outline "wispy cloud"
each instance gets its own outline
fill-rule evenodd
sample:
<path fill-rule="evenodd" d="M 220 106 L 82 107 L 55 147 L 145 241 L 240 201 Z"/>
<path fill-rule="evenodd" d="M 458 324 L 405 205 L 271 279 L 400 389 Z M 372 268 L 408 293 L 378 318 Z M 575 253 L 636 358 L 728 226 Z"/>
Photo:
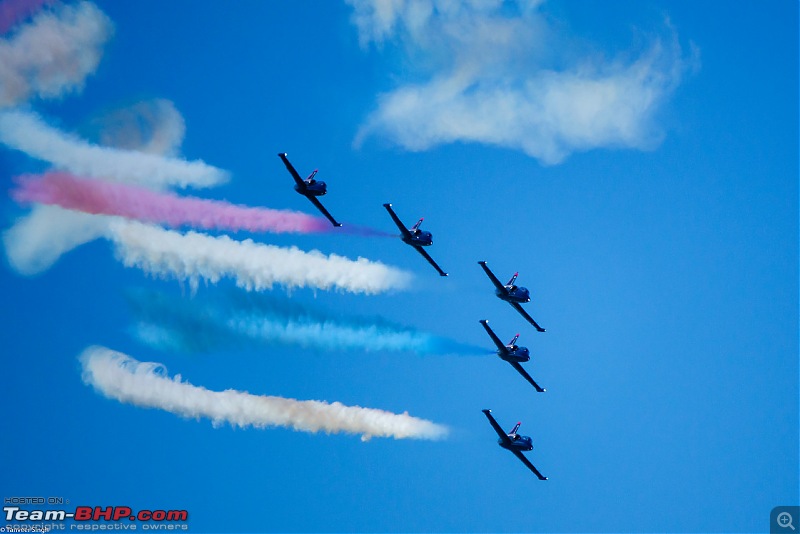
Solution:
<path fill-rule="evenodd" d="M 444 354 L 477 355 L 486 354 L 487 350 L 413 328 L 403 326 L 378 317 L 362 317 L 326 311 L 274 295 L 234 293 L 223 296 L 182 298 L 149 291 L 130 291 L 128 298 L 137 321 L 133 332 L 139 340 L 154 348 L 187 352 L 204 352 L 235 347 L 257 347 L 278 345 L 323 350 L 346 350 L 406 352 L 421 354 Z"/>
<path fill-rule="evenodd" d="M 87 76 L 95 71 L 102 55 L 103 47 L 113 31 L 111 22 L 93 3 L 83 1 L 73 5 L 59 5 L 54 10 L 40 11 L 30 23 L 24 24 L 6 38 L 0 40 L 0 107 L 16 105 L 33 97 L 48 98 L 59 97 L 68 92 L 80 90 Z"/>
<path fill-rule="evenodd" d="M 134 184 L 160 189 L 171 186 L 188 187 L 210 187 L 224 182 L 229 178 L 226 172 L 200 161 L 190 161 L 130 150 L 95 145 L 60 131 L 50 126 L 38 116 L 28 111 L 0 111 L 0 142 L 13 149 L 21 151 L 31 157 L 48 162 L 57 168 L 81 175 Z"/>
<path fill-rule="evenodd" d="M 681 80 L 686 65 L 677 37 L 670 27 L 667 38 L 656 38 L 633 59 L 621 56 L 611 60 L 588 54 L 578 59 L 559 53 L 556 48 L 571 48 L 567 39 L 553 31 L 540 8 L 541 2 L 451 2 L 440 0 L 348 0 L 354 9 L 353 19 L 363 46 L 399 44 L 413 78 L 392 91 L 378 96 L 377 109 L 369 116 L 356 137 L 356 145 L 371 136 L 385 137 L 411 151 L 425 150 L 444 143 L 477 142 L 520 150 L 546 164 L 558 164 L 572 152 L 604 147 L 647 148 L 657 145 L 663 135 L 654 117 Z"/>
<path fill-rule="evenodd" d="M 448 434 L 447 428 L 429 421 L 413 417 L 406 413 L 396 414 L 381 410 L 313 400 L 303 401 L 279 397 L 255 395 L 230 389 L 221 392 L 213 391 L 184 382 L 179 375 L 169 379 L 164 365 L 151 362 L 140 362 L 124 354 L 96 345 L 85 350 L 79 357 L 83 370 L 83 381 L 108 398 L 146 408 L 156 408 L 187 418 L 209 418 L 216 427 L 227 422 L 236 427 L 287 427 L 297 431 L 362 434 L 362 441 L 374 437 L 392 437 L 396 439 L 442 439 Z"/>
<path fill-rule="evenodd" d="M 305 252 L 295 247 L 286 248 L 256 243 L 251 240 L 237 241 L 225 236 L 215 237 L 195 232 L 179 233 L 140 223 L 116 219 L 110 224 L 108 237 L 115 244 L 117 255 L 126 266 L 139 268 L 152 275 L 188 281 L 195 289 L 201 280 L 214 284 L 225 277 L 234 280 L 237 286 L 250 291 L 269 290 L 275 283 L 287 288 L 309 287 L 326 290 L 338 290 L 356 293 L 373 294 L 406 287 L 411 277 L 404 271 L 362 258 L 353 260 L 335 254 L 325 255 L 318 251 Z"/>

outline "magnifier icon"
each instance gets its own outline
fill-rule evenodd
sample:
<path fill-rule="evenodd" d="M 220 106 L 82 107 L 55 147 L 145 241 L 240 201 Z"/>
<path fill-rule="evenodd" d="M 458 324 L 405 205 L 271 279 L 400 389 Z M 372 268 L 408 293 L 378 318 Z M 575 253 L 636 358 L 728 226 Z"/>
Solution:
<path fill-rule="evenodd" d="M 783 528 L 790 528 L 793 532 L 795 529 L 792 523 L 793 519 L 791 514 L 787 512 L 783 512 L 778 515 L 776 520 L 779 526 Z"/>

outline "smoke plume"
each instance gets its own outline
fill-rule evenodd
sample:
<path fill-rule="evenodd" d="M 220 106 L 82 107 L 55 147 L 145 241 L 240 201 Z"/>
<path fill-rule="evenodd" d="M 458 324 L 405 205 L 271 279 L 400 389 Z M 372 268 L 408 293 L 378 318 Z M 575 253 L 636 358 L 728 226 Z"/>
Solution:
<path fill-rule="evenodd" d="M 406 413 L 396 414 L 381 410 L 313 400 L 305 401 L 279 397 L 255 395 L 230 389 L 221 392 L 213 391 L 183 381 L 179 374 L 170 379 L 164 365 L 152 362 L 140 362 L 126 355 L 104 347 L 94 346 L 85 350 L 79 357 L 83 370 L 82 375 L 83 381 L 108 398 L 146 408 L 156 408 L 187 418 L 209 418 L 215 427 L 227 422 L 235 427 L 265 428 L 279 426 L 312 433 L 320 432 L 361 434 L 364 441 L 372 437 L 392 437 L 396 439 L 443 439 L 448 433 L 447 428 L 429 421 L 412 417 Z"/>

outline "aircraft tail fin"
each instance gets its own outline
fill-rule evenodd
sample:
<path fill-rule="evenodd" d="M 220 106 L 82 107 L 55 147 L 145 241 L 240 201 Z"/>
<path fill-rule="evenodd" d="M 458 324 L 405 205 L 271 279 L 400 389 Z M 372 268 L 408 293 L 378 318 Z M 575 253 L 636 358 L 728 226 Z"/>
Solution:
<path fill-rule="evenodd" d="M 425 218 L 420 218 L 419 220 L 410 230 L 412 233 L 419 229 L 420 226 L 424 219 Z"/>
<path fill-rule="evenodd" d="M 315 169 L 306 179 L 305 181 L 307 182 L 311 182 L 314 178 L 318 171 L 318 169 Z"/>
<path fill-rule="evenodd" d="M 521 425 L 521 422 L 518 422 L 509 434 L 510 435 L 516 435 L 518 430 Z"/>
<path fill-rule="evenodd" d="M 516 280 L 518 276 L 518 274 L 520 273 L 516 272 L 509 281 L 506 285 L 508 286 L 512 286 Z"/>
<path fill-rule="evenodd" d="M 512 346 L 516 344 L 516 342 L 518 339 L 520 334 L 518 332 L 514 337 L 509 343 L 508 345 Z"/>

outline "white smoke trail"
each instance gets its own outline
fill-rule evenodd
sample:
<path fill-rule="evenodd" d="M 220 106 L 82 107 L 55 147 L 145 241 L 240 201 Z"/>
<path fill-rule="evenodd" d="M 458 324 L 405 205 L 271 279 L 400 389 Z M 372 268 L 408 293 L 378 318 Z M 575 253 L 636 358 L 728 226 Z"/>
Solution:
<path fill-rule="evenodd" d="M 270 396 L 259 396 L 234 390 L 216 392 L 182 381 L 179 374 L 170 379 L 163 365 L 152 362 L 140 362 L 126 355 L 104 347 L 94 346 L 86 349 L 79 357 L 83 370 L 82 376 L 84 383 L 93 387 L 108 398 L 146 408 L 158 408 L 184 417 L 195 418 L 207 417 L 216 427 L 226 422 L 234 426 L 262 428 L 280 426 L 307 432 L 346 433 L 361 434 L 364 441 L 372 437 L 387 437 L 437 440 L 447 436 L 447 428 L 429 421 L 412 417 L 406 413 L 398 414 L 376 409 L 346 406 L 338 402 L 306 401 Z"/>
<path fill-rule="evenodd" d="M 61 255 L 78 246 L 103 236 L 114 243 L 118 257 L 127 267 L 136 267 L 156 276 L 187 280 L 194 291 L 201 280 L 216 283 L 223 278 L 232 278 L 238 286 L 250 291 L 266 290 L 277 284 L 290 288 L 310 287 L 327 290 L 336 289 L 356 293 L 373 294 L 405 287 L 410 280 L 410 274 L 382 263 L 360 258 L 353 260 L 334 254 L 327 256 L 318 251 L 304 252 L 295 247 L 287 248 L 255 243 L 251 240 L 237 241 L 226 236 L 216 237 L 194 232 L 183 234 L 153 226 L 108 216 L 84 214 L 52 206 L 35 205 L 32 212 L 3 233 L 2 239 L 9 265 L 19 273 L 28 276 L 39 274 L 53 265 Z"/>
<path fill-rule="evenodd" d="M 250 291 L 268 290 L 276 283 L 288 288 L 311 287 L 325 290 L 336 289 L 357 293 L 372 294 L 404 287 L 411 277 L 404 271 L 362 258 L 353 260 L 334 254 L 327 256 L 318 251 L 305 252 L 295 247 L 285 248 L 255 243 L 251 240 L 237 241 L 225 236 L 215 237 L 195 232 L 179 233 L 140 223 L 117 219 L 110 224 L 109 238 L 115 243 L 118 256 L 126 266 L 139 268 L 153 275 L 188 280 L 194 290 L 202 279 L 215 284 L 225 276 L 234 279 L 237 286 Z"/>
<path fill-rule="evenodd" d="M 12 148 L 23 152 L 30 156 L 50 163 L 57 168 L 67 170 L 76 174 L 135 184 L 161 190 L 167 186 L 192 187 L 209 187 L 225 182 L 229 175 L 224 171 L 200 161 L 188 161 L 130 150 L 98 146 L 64 133 L 48 125 L 38 116 L 32 113 L 16 110 L 0 111 L 0 142 Z"/>
<path fill-rule="evenodd" d="M 81 2 L 76 5 L 61 5 L 53 11 L 40 11 L 30 24 L 24 24 L 7 39 L 0 39 L 0 107 L 16 105 L 33 96 L 48 98 L 58 97 L 71 90 L 80 90 L 86 77 L 96 69 L 102 54 L 102 48 L 112 32 L 112 23 L 98 8 L 89 2 Z"/>
<path fill-rule="evenodd" d="M 31 276 L 45 271 L 55 263 L 61 255 L 78 246 L 106 235 L 108 230 L 109 217 L 87 214 L 68 210 L 55 206 L 36 205 L 29 214 L 19 220 L 3 234 L 2 238 L 7 258 L 11 267 L 21 274 Z"/>

